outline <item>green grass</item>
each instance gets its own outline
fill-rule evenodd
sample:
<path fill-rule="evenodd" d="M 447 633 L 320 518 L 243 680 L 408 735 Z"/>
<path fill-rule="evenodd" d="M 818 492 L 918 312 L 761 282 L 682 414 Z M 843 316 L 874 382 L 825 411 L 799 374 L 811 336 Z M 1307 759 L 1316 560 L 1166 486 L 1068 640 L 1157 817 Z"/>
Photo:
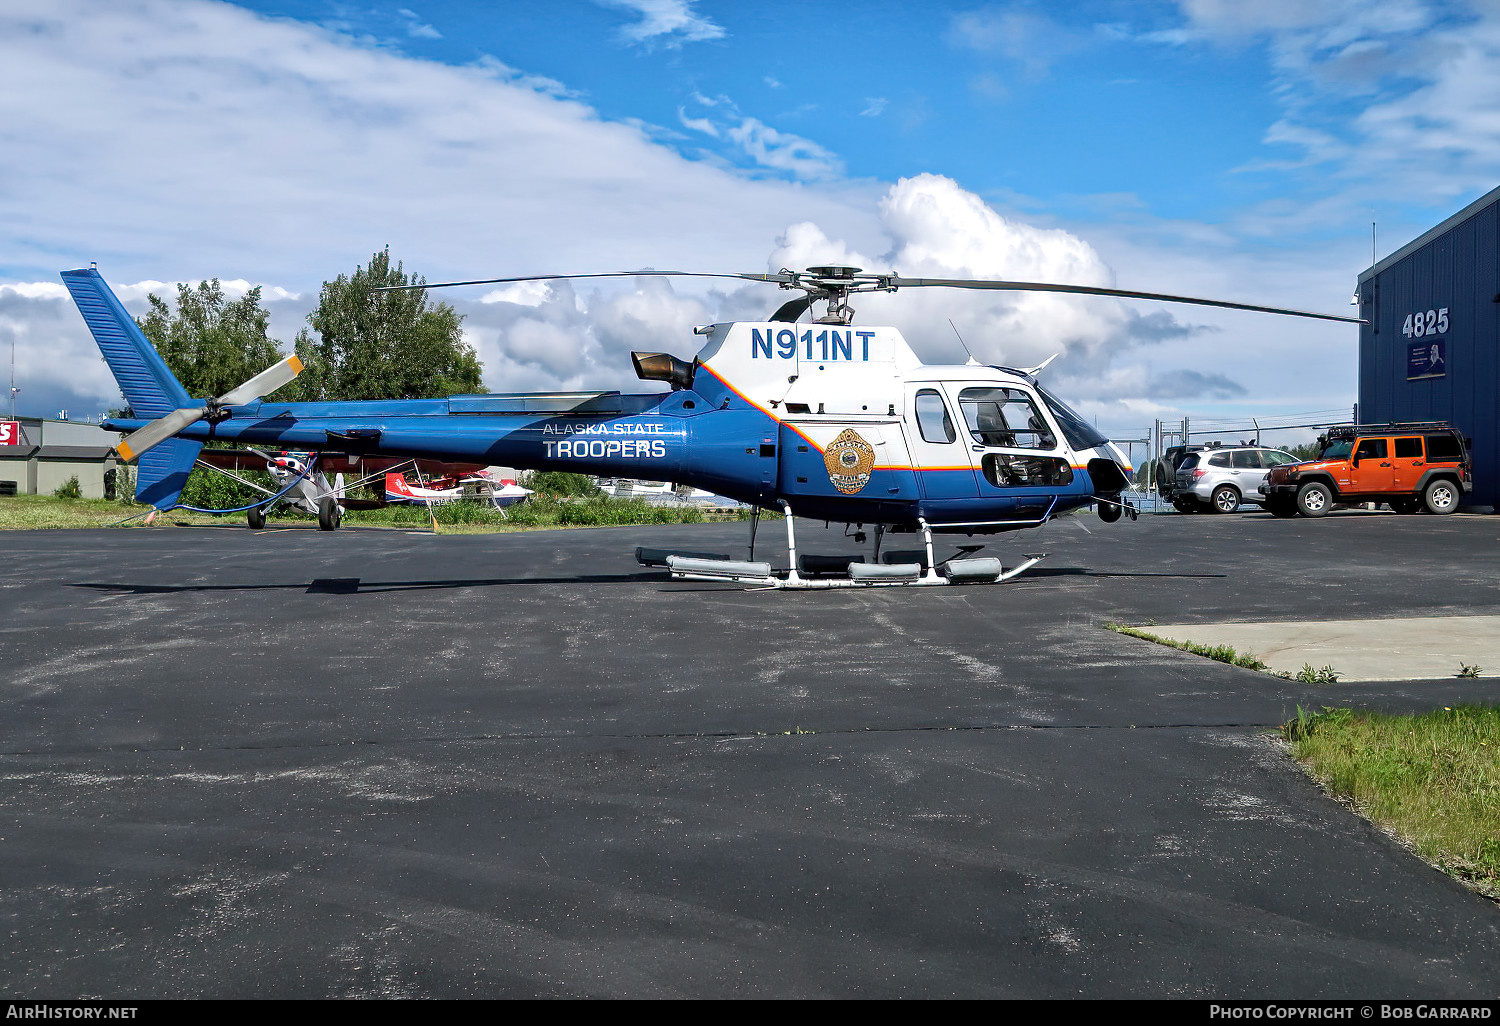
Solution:
<path fill-rule="evenodd" d="M 93 499 L 61 499 L 50 496 L 25 495 L 0 498 L 0 530 L 21 530 L 87 528 L 105 527 L 138 513 L 144 513 L 149 507 L 109 500 Z"/>
<path fill-rule="evenodd" d="M 696 506 L 653 506 L 639 499 L 590 498 L 572 500 L 539 493 L 502 515 L 487 503 L 463 501 L 434 506 L 430 515 L 426 505 L 345 511 L 344 522 L 348 525 L 430 530 L 435 517 L 439 530 L 460 533 L 595 526 L 630 526 L 703 522 L 708 517 Z M 132 517 L 139 517 L 122 526 L 143 526 L 148 506 L 111 500 L 61 499 L 50 496 L 18 496 L 0 498 L 0 530 L 70 529 L 107 527 Z M 245 523 L 243 512 L 218 516 L 175 509 L 160 516 L 157 523 L 199 525 Z M 311 516 L 281 508 L 272 514 L 271 521 L 312 521 Z"/>
<path fill-rule="evenodd" d="M 1419 715 L 1394 715 L 1330 707 L 1314 714 L 1303 710 L 1281 729 L 1294 757 L 1331 793 L 1353 805 L 1365 817 L 1402 840 L 1427 861 L 1491 897 L 1500 898 L 1500 708 L 1467 706 L 1442 709 Z"/>
<path fill-rule="evenodd" d="M 1246 653 L 1239 653 L 1230 645 L 1211 646 L 1189 641 L 1178 641 L 1160 636 L 1142 629 L 1117 623 L 1106 623 L 1106 628 L 1121 634 L 1149 641 L 1225 663 L 1252 670 L 1263 671 L 1268 669 L 1268 665 L 1252 654 Z"/>
<path fill-rule="evenodd" d="M 349 524 L 410 527 L 430 526 L 435 518 L 440 529 L 449 528 L 510 530 L 594 526 L 631 526 L 704 522 L 708 518 L 700 507 L 688 505 L 651 505 L 640 499 L 622 499 L 600 496 L 589 498 L 568 498 L 539 493 L 501 513 L 487 503 L 462 501 L 433 506 L 430 513 L 425 505 L 393 506 L 375 510 L 347 511 L 343 520 Z"/>

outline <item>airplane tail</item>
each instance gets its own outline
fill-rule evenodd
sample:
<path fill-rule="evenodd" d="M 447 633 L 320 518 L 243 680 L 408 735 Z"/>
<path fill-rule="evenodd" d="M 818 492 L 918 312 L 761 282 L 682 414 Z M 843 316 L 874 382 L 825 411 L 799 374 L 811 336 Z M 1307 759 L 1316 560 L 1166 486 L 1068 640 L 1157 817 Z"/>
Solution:
<path fill-rule="evenodd" d="M 136 418 L 154 420 L 180 409 L 203 405 L 191 398 L 94 267 L 61 272 L 62 278 Z M 170 438 L 141 453 L 137 469 L 136 500 L 164 509 L 176 504 L 203 443 L 188 439 Z"/>

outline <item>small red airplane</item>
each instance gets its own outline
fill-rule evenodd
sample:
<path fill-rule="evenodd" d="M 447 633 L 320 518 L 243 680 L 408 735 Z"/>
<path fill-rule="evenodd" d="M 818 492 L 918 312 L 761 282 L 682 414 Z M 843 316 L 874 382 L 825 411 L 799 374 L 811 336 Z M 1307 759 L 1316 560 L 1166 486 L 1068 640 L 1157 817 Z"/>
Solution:
<path fill-rule="evenodd" d="M 321 530 L 335 530 L 341 523 L 343 509 L 375 509 L 395 503 L 445 503 L 469 494 L 488 501 L 501 510 L 529 496 L 532 490 L 520 487 L 513 479 L 500 477 L 500 468 L 475 464 L 303 451 L 270 452 L 258 449 L 204 449 L 198 455 L 196 463 L 215 470 L 271 498 L 246 508 L 247 521 L 252 529 L 263 528 L 268 511 L 280 502 L 317 517 Z M 383 477 L 384 499 L 348 498 L 346 491 Z M 268 489 L 233 472 L 260 469 L 271 475 L 276 491 Z M 406 477 L 407 473 L 418 477 L 415 486 Z M 345 474 L 357 475 L 355 480 L 346 483 Z"/>

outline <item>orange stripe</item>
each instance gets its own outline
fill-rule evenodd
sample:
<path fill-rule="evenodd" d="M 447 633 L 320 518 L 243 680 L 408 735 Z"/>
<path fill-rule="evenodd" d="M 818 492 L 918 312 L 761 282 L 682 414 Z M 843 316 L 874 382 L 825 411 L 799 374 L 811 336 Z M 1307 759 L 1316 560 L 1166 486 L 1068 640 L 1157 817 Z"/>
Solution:
<path fill-rule="evenodd" d="M 707 364 L 700 364 L 701 368 L 708 371 L 727 389 L 754 408 L 768 416 L 779 425 L 787 428 L 795 433 L 820 453 L 826 455 L 825 449 L 795 425 L 785 421 L 773 411 L 766 408 L 755 402 L 734 386 Z M 872 470 L 911 470 L 915 472 L 976 470 L 970 465 L 935 467 L 918 467 L 914 465 L 873 466 Z M 1071 465 L 1073 470 L 1086 470 L 1086 465 Z"/>

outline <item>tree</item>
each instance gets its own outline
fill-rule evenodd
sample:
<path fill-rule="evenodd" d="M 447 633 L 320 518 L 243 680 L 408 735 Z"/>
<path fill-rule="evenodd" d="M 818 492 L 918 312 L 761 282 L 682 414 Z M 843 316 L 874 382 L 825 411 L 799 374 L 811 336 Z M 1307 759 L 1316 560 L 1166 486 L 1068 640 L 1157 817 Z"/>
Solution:
<path fill-rule="evenodd" d="M 392 292 L 375 292 L 379 287 L 425 283 L 414 275 L 407 277 L 399 263 L 392 269 L 388 249 L 373 254 L 367 268 L 357 267 L 354 273 L 323 284 L 317 309 L 307 318 L 316 337 L 305 328 L 296 339 L 296 352 L 307 367 L 298 383 L 297 397 L 306 400 L 356 400 L 437 397 L 481 390 L 481 365 L 473 349 L 462 340 L 462 317 L 447 303 L 429 304 L 424 288 Z"/>
<path fill-rule="evenodd" d="M 523 485 L 538 493 L 565 496 L 592 497 L 600 495 L 602 491 L 592 478 L 586 475 L 554 471 L 534 471 L 524 476 Z"/>
<path fill-rule="evenodd" d="M 267 336 L 269 314 L 260 307 L 261 289 L 257 286 L 236 301 L 227 300 L 219 279 L 215 279 L 192 286 L 179 283 L 175 314 L 166 302 L 154 294 L 148 296 L 150 311 L 136 322 L 191 397 L 205 398 L 223 395 L 284 357 L 279 342 Z M 214 471 L 193 470 L 180 498 L 185 505 L 219 508 L 250 502 L 254 492 Z M 269 476 L 252 471 L 248 477 L 269 485 Z M 110 415 L 130 419 L 134 416 L 128 406 Z M 210 441 L 210 447 L 233 447 L 231 442 Z M 284 388 L 273 399 L 286 399 Z"/>
<path fill-rule="evenodd" d="M 218 278 L 193 287 L 179 283 L 176 313 L 156 294 L 149 295 L 150 311 L 136 322 L 191 397 L 214 397 L 226 393 L 282 358 L 281 344 L 266 335 L 270 315 L 260 307 L 261 287 L 252 288 L 240 300 L 227 301 Z"/>

